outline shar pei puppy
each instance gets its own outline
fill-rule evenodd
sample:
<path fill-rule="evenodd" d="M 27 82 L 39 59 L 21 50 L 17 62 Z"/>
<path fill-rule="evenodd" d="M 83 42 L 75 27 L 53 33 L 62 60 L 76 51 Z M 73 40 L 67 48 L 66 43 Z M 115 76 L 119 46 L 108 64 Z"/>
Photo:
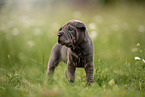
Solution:
<path fill-rule="evenodd" d="M 93 43 L 89 35 L 85 24 L 80 21 L 76 20 L 73 20 L 69 21 L 65 24 L 59 29 L 57 37 L 58 37 L 58 43 L 55 44 L 52 50 L 50 58 L 48 64 L 48 69 L 46 73 L 49 77 L 51 76 L 52 78 L 55 69 L 61 61 L 65 62 L 67 65 L 67 67 L 65 73 L 68 82 L 69 82 L 73 83 L 75 80 L 75 73 L 76 67 L 80 68 L 84 68 L 86 73 L 86 80 L 87 84 L 89 84 L 93 82 L 94 76 L 93 78 L 94 66 L 94 50 Z"/>

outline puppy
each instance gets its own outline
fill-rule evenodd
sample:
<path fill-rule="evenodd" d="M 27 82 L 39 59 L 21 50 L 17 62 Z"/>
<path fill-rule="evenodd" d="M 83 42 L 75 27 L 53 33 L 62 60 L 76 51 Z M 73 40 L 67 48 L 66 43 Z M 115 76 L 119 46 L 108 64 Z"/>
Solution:
<path fill-rule="evenodd" d="M 92 41 L 89 35 L 86 27 L 85 24 L 80 21 L 76 20 L 73 20 L 69 21 L 65 24 L 59 29 L 57 37 L 58 37 L 58 43 L 55 44 L 52 50 L 50 58 L 48 64 L 48 69 L 46 74 L 49 76 L 52 76 L 56 67 L 59 63 L 59 62 L 63 61 L 63 62 L 67 63 L 67 67 L 65 72 L 66 76 L 68 82 L 74 82 L 75 80 L 75 73 L 76 67 L 84 68 L 86 73 L 86 81 L 88 84 L 92 83 L 94 78 L 93 79 L 94 65 L 94 50 Z"/>

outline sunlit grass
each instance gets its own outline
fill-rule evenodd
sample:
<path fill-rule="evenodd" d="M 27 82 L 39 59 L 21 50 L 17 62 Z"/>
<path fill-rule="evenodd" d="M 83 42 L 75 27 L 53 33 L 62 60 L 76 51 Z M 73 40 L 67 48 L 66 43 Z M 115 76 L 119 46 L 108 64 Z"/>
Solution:
<path fill-rule="evenodd" d="M 88 12 L 76 10 L 69 9 L 53 11 L 31 12 L 12 11 L 10 12 L 6 10 L 1 12 L 0 21 L 0 97 L 15 97 L 19 96 L 34 97 L 45 97 L 49 96 L 56 97 L 73 97 L 77 96 L 86 97 L 120 97 L 124 96 L 129 97 L 145 97 L 145 71 L 144 73 L 145 65 L 145 23 L 145 17 L 144 8 L 136 6 L 118 8 L 121 6 L 118 7 L 98 9 Z M 57 41 L 56 35 L 59 28 L 62 25 L 66 22 L 72 19 L 78 19 L 84 22 L 87 26 L 89 33 L 92 38 L 94 44 L 95 54 L 95 64 L 94 79 L 95 81 L 93 85 L 88 87 L 86 85 L 86 81 L 84 69 L 76 69 L 76 79 L 75 83 L 71 84 L 67 83 L 64 73 L 66 66 L 63 62 L 56 69 L 56 71 L 52 82 L 47 81 L 46 73 L 48 60 L 53 46 Z"/>

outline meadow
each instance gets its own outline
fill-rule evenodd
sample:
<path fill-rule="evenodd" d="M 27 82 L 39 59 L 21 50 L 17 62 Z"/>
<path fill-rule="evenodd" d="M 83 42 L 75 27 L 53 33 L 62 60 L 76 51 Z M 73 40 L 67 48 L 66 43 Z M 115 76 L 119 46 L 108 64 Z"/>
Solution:
<path fill-rule="evenodd" d="M 144 11 L 145 7 L 142 5 L 132 5 L 128 5 L 105 7 L 96 7 L 95 9 L 85 10 L 87 9 L 81 10 L 55 7 L 54 9 L 48 8 L 50 10 L 35 9 L 31 10 L 25 9 L 8 8 L 1 10 L 0 15 L 0 97 L 145 97 L 145 13 Z M 56 69 L 53 81 L 48 81 L 46 75 L 47 65 L 53 45 L 57 42 L 57 32 L 61 25 L 68 21 L 74 19 L 80 20 L 86 24 L 89 34 L 93 40 L 95 53 L 94 60 L 95 67 L 94 76 L 94 83 L 90 86 L 86 86 L 86 81 L 84 69 L 78 67 L 75 74 L 76 78 L 75 83 L 71 84 L 67 82 L 64 73 L 67 64 L 61 63 Z"/>

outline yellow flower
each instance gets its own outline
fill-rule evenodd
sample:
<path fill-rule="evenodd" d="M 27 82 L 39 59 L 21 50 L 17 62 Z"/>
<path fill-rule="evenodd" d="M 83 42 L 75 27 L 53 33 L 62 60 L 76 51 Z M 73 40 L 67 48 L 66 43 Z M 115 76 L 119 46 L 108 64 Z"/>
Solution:
<path fill-rule="evenodd" d="M 114 79 L 111 80 L 107 83 L 111 86 L 114 86 L 115 84 L 115 83 Z"/>

